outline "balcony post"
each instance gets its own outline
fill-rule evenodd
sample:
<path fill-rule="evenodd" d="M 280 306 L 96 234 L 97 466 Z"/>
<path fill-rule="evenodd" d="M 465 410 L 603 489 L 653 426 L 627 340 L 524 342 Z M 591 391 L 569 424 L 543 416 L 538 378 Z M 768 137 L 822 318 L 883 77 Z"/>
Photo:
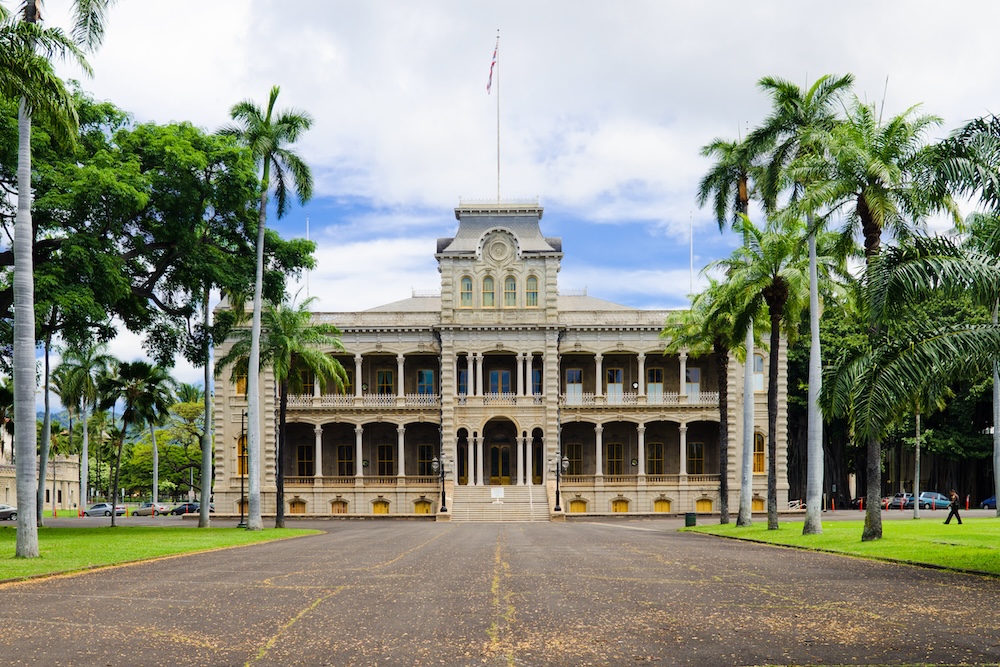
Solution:
<path fill-rule="evenodd" d="M 363 359 L 362 354 L 358 353 L 354 355 L 355 367 L 355 397 L 360 399 L 362 396 L 362 365 Z"/>
<path fill-rule="evenodd" d="M 686 364 L 687 360 L 687 353 L 683 351 L 679 355 L 680 371 L 679 375 L 680 383 L 678 395 L 681 403 L 686 402 L 687 394 Z"/>
<path fill-rule="evenodd" d="M 638 474 L 640 478 L 644 478 L 646 474 L 646 466 L 645 443 L 644 435 L 646 426 L 640 423 L 637 427 L 638 459 Z"/>
<path fill-rule="evenodd" d="M 598 478 L 603 477 L 603 424 L 595 424 L 595 446 L 596 470 L 595 474 Z"/>
<path fill-rule="evenodd" d="M 314 428 L 315 441 L 314 464 L 315 468 L 314 475 L 317 479 L 323 477 L 322 466 L 322 441 L 323 429 L 322 425 L 316 425 Z"/>
<path fill-rule="evenodd" d="M 363 475 L 362 457 L 363 443 L 363 426 L 359 425 L 355 427 L 355 475 L 359 482 Z"/>
<path fill-rule="evenodd" d="M 404 439 L 405 433 L 405 426 L 400 424 L 397 428 L 397 445 L 398 455 L 397 453 L 398 460 L 397 477 L 405 477 Z"/>
<path fill-rule="evenodd" d="M 595 390 L 595 398 L 598 399 L 603 396 L 603 355 L 598 352 L 595 356 L 595 371 L 596 375 Z"/>
<path fill-rule="evenodd" d="M 404 398 L 404 368 L 405 356 L 402 354 L 397 354 L 397 398 L 402 399 Z"/>
<path fill-rule="evenodd" d="M 645 354 L 640 352 L 637 356 L 638 368 L 638 375 L 637 379 L 638 385 L 637 397 L 644 397 L 646 392 L 645 363 Z"/>
<path fill-rule="evenodd" d="M 682 424 L 679 426 L 680 468 L 679 474 L 681 483 L 686 482 L 687 470 L 687 440 L 686 436 L 688 428 L 686 424 Z"/>

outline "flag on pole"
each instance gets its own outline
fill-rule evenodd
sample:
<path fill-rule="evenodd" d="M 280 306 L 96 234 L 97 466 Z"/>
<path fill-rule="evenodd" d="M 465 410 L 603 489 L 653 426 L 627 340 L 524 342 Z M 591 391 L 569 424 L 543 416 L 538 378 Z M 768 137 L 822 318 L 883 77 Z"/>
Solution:
<path fill-rule="evenodd" d="M 490 66 L 489 77 L 486 89 L 489 95 L 491 91 L 492 80 L 494 68 L 497 62 L 497 57 L 499 37 L 498 36 L 497 41 Z"/>

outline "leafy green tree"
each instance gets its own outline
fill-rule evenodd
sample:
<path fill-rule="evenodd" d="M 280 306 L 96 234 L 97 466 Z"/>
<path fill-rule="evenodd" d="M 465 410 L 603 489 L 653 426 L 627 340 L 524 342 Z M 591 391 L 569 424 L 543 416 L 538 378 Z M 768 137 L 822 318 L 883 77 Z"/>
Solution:
<path fill-rule="evenodd" d="M 82 429 L 80 487 L 80 502 L 85 505 L 89 503 L 89 436 L 90 432 L 88 414 L 96 407 L 99 398 L 98 379 L 108 372 L 116 360 L 107 354 L 105 345 L 92 345 L 83 347 L 71 347 L 65 352 L 57 372 L 64 380 L 69 393 L 65 397 L 64 405 L 79 406 L 81 420 L 86 427 Z"/>
<path fill-rule="evenodd" d="M 293 188 L 301 203 L 310 199 L 312 191 L 312 175 L 306 163 L 290 148 L 311 125 L 311 117 L 303 111 L 294 110 L 275 112 L 274 108 L 280 89 L 275 85 L 271 90 L 266 111 L 262 111 L 252 100 L 238 102 L 231 110 L 231 115 L 236 124 L 223 128 L 222 133 L 237 138 L 250 149 L 254 159 L 261 167 L 258 224 L 256 278 L 254 284 L 248 383 L 248 530 L 259 530 L 263 527 L 260 506 L 260 432 L 259 374 L 261 359 L 261 328 L 264 264 L 264 252 L 267 206 L 272 186 L 271 170 L 275 171 L 273 184 L 278 218 L 283 217 L 288 209 L 288 190 Z"/>
<path fill-rule="evenodd" d="M 279 407 L 279 425 L 276 458 L 276 475 L 277 497 L 276 528 L 284 528 L 284 502 L 283 495 L 287 405 L 289 392 L 301 393 L 304 377 L 311 376 L 342 389 L 347 381 L 347 374 L 342 365 L 327 352 L 343 351 L 339 329 L 330 324 L 312 324 L 312 314 L 309 308 L 314 299 L 308 299 L 297 305 L 287 302 L 268 304 L 263 315 L 263 334 L 261 349 L 261 365 L 272 369 L 278 389 Z M 227 353 L 219 360 L 218 369 L 232 366 L 232 377 L 246 373 L 251 357 L 251 334 L 245 329 L 235 331 L 235 341 Z"/>

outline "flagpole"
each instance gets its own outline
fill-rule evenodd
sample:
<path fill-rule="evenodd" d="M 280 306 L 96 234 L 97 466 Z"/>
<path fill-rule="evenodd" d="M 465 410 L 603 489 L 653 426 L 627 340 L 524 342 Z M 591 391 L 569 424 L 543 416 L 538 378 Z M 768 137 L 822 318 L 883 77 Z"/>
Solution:
<path fill-rule="evenodd" d="M 499 28 L 498 30 L 495 50 L 496 64 L 497 86 L 496 106 L 497 105 L 496 119 L 497 127 L 497 193 L 498 205 L 500 202 L 500 112 L 500 76 L 499 72 L 500 68 L 499 63 Z"/>

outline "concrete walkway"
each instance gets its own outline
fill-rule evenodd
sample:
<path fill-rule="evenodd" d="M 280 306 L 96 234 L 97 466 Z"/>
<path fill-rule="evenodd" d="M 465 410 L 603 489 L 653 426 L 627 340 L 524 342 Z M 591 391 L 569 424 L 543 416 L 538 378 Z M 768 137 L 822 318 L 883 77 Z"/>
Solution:
<path fill-rule="evenodd" d="M 581 665 L 990 664 L 1000 663 L 1000 580 L 750 544 L 676 532 L 678 521 L 596 520 L 550 524 L 467 524 L 361 521 L 316 522 L 308 525 L 329 531 L 322 535 L 103 570 L 79 575 L 0 586 L 0 654 L 4 665 L 75 666 L 281 666 Z"/>

